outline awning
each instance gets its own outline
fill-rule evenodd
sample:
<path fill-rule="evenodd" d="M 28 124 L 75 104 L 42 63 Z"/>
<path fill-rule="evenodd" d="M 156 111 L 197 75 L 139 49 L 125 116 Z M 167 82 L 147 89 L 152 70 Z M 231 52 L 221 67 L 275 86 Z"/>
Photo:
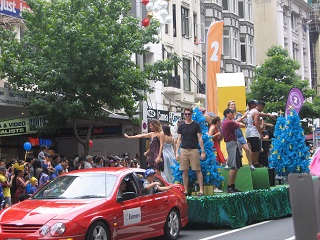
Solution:
<path fill-rule="evenodd" d="M 313 134 L 309 134 L 305 136 L 305 139 L 308 140 L 313 140 Z"/>

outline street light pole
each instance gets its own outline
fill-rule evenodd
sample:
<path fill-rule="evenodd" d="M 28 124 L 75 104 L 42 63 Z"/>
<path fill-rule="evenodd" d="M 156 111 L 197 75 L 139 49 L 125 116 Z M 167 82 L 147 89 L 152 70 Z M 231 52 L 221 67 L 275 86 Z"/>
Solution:
<path fill-rule="evenodd" d="M 146 157 L 144 156 L 144 152 L 146 152 L 146 139 L 144 138 L 140 138 L 139 141 L 140 164 L 141 169 L 142 168 L 146 168 L 147 166 Z M 142 5 L 141 0 L 136 0 L 136 16 L 139 20 L 139 27 L 142 27 Z M 140 118 L 141 124 L 145 124 L 144 123 L 146 119 L 146 112 L 145 114 L 146 109 L 144 107 L 144 101 L 142 100 L 143 101 L 139 101 L 139 106 Z M 136 56 L 136 61 L 141 70 L 143 70 L 143 56 L 138 54 Z M 143 93 L 144 97 L 146 95 L 146 91 L 144 91 Z M 142 126 L 140 129 L 142 130 Z"/>

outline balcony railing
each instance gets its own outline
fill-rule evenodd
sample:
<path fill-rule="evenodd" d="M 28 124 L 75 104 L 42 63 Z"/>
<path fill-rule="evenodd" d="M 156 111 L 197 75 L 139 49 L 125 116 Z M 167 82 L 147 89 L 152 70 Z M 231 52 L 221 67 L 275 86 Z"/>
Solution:
<path fill-rule="evenodd" d="M 170 77 L 164 84 L 164 87 L 172 87 L 180 89 L 181 88 L 180 85 L 181 87 L 180 82 L 180 75 L 176 75 L 178 76 L 174 76 Z"/>
<path fill-rule="evenodd" d="M 206 94 L 206 87 L 205 83 L 203 83 L 200 81 L 198 81 L 198 93 L 202 94 Z"/>

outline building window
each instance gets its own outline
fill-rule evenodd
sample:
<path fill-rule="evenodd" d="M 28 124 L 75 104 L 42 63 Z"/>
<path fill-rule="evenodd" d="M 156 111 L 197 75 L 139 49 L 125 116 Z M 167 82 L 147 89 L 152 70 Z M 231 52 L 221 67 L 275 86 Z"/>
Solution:
<path fill-rule="evenodd" d="M 189 31 L 189 10 L 187 8 L 181 7 L 181 26 L 182 36 L 188 38 L 190 36 Z"/>
<path fill-rule="evenodd" d="M 199 41 L 200 37 L 199 35 L 198 37 L 197 26 L 197 14 L 194 13 L 193 16 L 193 32 L 194 40 L 194 44 L 198 44 L 200 40 Z"/>
<path fill-rule="evenodd" d="M 244 4 L 244 0 L 239 0 L 238 3 L 239 18 L 240 19 L 244 19 L 245 17 L 245 11 Z"/>
<path fill-rule="evenodd" d="M 232 3 L 231 10 L 234 14 L 238 15 L 238 10 L 237 6 L 238 8 L 237 1 L 238 0 L 231 0 L 231 5 Z"/>
<path fill-rule="evenodd" d="M 253 38 L 254 37 L 250 36 L 248 38 L 248 46 L 249 50 L 248 55 L 249 55 L 247 63 L 249 64 L 253 64 L 254 62 L 254 47 Z"/>
<path fill-rule="evenodd" d="M 229 11 L 229 0 L 223 0 L 222 3 L 223 11 Z"/>
<path fill-rule="evenodd" d="M 184 58 L 183 61 L 183 78 L 184 90 L 189 91 L 191 91 L 190 76 L 190 60 Z"/>
<path fill-rule="evenodd" d="M 288 38 L 284 38 L 284 48 L 288 50 Z"/>
<path fill-rule="evenodd" d="M 295 13 L 291 13 L 291 24 L 292 30 L 296 30 L 297 26 L 297 18 L 298 18 L 296 14 Z"/>
<path fill-rule="evenodd" d="M 239 46 L 238 40 L 239 42 L 238 35 L 238 30 L 236 29 L 234 29 L 233 34 L 233 38 L 232 43 L 234 48 L 234 52 L 233 56 L 236 60 L 238 57 L 238 44 Z"/>
<path fill-rule="evenodd" d="M 231 47 L 230 38 L 230 30 L 228 29 L 224 29 L 223 32 L 223 52 L 224 56 L 230 56 L 230 45 Z"/>
<path fill-rule="evenodd" d="M 241 62 L 246 62 L 246 44 L 245 35 L 240 35 L 240 43 L 241 57 L 240 55 L 241 59 Z"/>
<path fill-rule="evenodd" d="M 246 19 L 249 21 L 253 20 L 252 19 L 252 7 L 251 0 L 248 0 L 247 5 L 247 10 L 248 8 L 247 13 Z M 246 15 L 246 12 L 245 13 Z"/>
<path fill-rule="evenodd" d="M 298 44 L 293 42 L 292 45 L 292 50 L 293 58 L 297 60 L 298 59 L 298 55 L 299 51 Z"/>
<path fill-rule="evenodd" d="M 172 10 L 173 24 L 173 37 L 176 37 L 177 36 L 176 29 L 176 5 L 174 4 L 172 4 Z"/>

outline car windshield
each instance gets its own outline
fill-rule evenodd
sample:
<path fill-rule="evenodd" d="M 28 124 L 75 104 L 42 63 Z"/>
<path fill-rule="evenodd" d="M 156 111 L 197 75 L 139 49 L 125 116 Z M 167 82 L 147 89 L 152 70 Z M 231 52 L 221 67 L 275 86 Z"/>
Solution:
<path fill-rule="evenodd" d="M 113 175 L 109 175 L 104 173 L 84 173 L 77 175 L 64 175 L 60 176 L 52 181 L 46 185 L 35 194 L 31 199 L 76 199 L 99 198 L 104 198 L 109 197 L 114 187 L 117 177 Z"/>

